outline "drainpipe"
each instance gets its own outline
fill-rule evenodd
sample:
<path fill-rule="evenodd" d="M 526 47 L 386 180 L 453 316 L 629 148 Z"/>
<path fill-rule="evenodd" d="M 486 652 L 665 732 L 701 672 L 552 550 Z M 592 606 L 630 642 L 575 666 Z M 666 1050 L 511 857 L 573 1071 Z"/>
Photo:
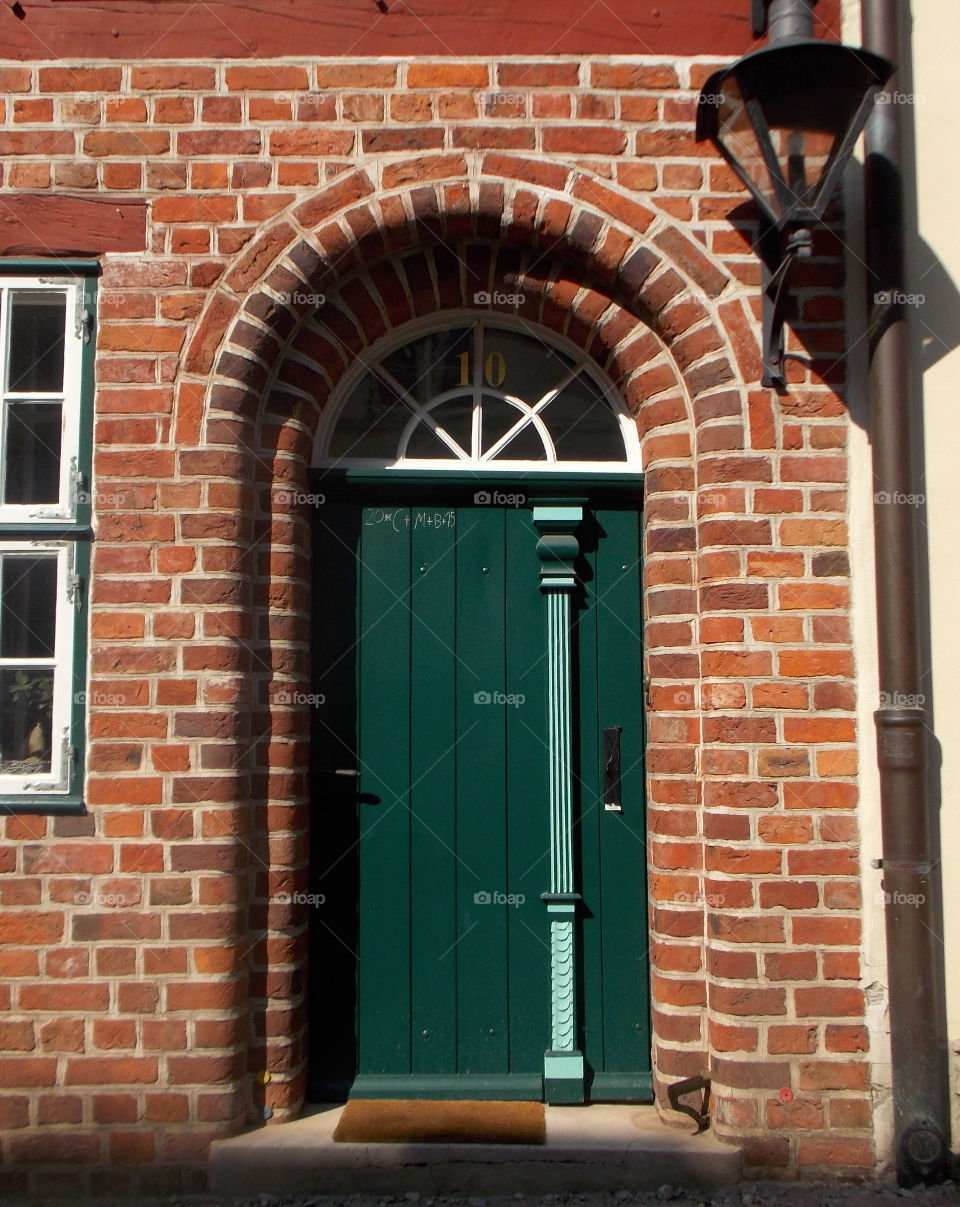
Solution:
<path fill-rule="evenodd" d="M 921 617 L 915 507 L 894 500 L 920 493 L 914 464 L 916 399 L 911 396 L 909 331 L 904 307 L 885 298 L 906 294 L 902 115 L 907 106 L 877 105 L 866 130 L 865 206 L 867 251 L 868 308 L 872 315 L 869 379 L 870 420 L 873 461 L 880 707 L 875 713 L 880 784 L 886 934 L 889 972 L 889 1003 L 897 1177 L 902 1185 L 939 1180 L 948 1174 L 949 1072 L 940 1040 L 945 1031 L 937 917 L 934 910 L 933 823 L 927 787 L 928 718 L 923 704 L 920 644 Z M 901 34 L 901 0 L 862 0 L 864 46 L 901 64 L 910 51 Z M 899 76 L 894 76 L 887 88 L 897 90 Z"/>
<path fill-rule="evenodd" d="M 768 45 L 774 45 L 797 39 L 809 39 L 814 36 L 812 7 L 818 0 L 769 0 L 767 20 L 768 24 Z"/>

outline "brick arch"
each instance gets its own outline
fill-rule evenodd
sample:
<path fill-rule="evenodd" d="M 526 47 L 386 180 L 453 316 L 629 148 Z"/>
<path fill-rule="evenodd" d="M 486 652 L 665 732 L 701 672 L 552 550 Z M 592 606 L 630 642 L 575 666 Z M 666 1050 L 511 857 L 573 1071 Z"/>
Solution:
<path fill-rule="evenodd" d="M 267 1066 L 275 1077 L 261 1098 L 279 1114 L 297 1111 L 303 1096 L 303 996 L 296 984 L 303 958 L 304 911 L 271 903 L 278 892 L 304 887 L 307 717 L 275 698 L 291 686 L 308 691 L 304 653 L 309 643 L 307 560 L 309 520 L 294 491 L 277 492 L 277 485 L 303 489 L 320 406 L 355 355 L 387 331 L 423 314 L 473 306 L 469 280 L 499 281 L 527 297 L 518 313 L 577 342 L 610 374 L 637 420 L 645 462 L 646 638 L 652 700 L 649 759 L 651 917 L 655 1058 L 659 1090 L 678 1077 L 709 1070 L 704 852 L 700 611 L 704 598 L 736 597 L 741 574 L 721 562 L 703 569 L 718 528 L 745 511 L 744 491 L 725 484 L 766 474 L 766 457 L 744 450 L 768 447 L 762 400 L 748 399 L 744 386 L 760 376 L 756 342 L 746 309 L 726 273 L 663 216 L 581 171 L 498 157 L 499 176 L 404 186 L 379 194 L 363 171 L 349 174 L 266 229 L 224 276 L 206 305 L 183 359 L 176 432 L 197 451 L 179 453 L 182 475 L 209 474 L 263 489 L 250 531 L 240 535 L 229 600 L 254 619 L 243 668 L 254 689 L 250 729 L 237 743 L 250 750 L 248 782 L 268 821 L 269 866 L 251 876 L 251 924 L 264 927 L 265 940 L 253 948 L 253 1068 Z M 324 334 L 303 324 L 323 294 Z M 426 158 L 416 167 L 420 176 L 443 169 Z"/>

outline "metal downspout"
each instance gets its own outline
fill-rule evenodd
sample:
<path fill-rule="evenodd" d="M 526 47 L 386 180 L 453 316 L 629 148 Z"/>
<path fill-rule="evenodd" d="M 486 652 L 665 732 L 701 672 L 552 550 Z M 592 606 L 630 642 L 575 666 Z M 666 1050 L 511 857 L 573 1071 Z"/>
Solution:
<path fill-rule="evenodd" d="M 924 706 L 920 642 L 922 615 L 918 569 L 917 510 L 906 501 L 919 492 L 914 455 L 917 399 L 911 397 L 910 336 L 904 307 L 894 299 L 906 293 L 904 241 L 904 118 L 907 105 L 876 105 L 866 131 L 865 191 L 868 309 L 872 313 L 869 390 L 873 470 L 880 707 L 875 714 L 879 763 L 895 1139 L 898 1180 L 904 1185 L 937 1180 L 949 1174 L 949 1069 L 939 1038 L 945 1033 L 932 840 L 934 826 L 927 786 L 929 728 Z M 907 62 L 910 47 L 901 32 L 901 0 L 862 0 L 864 46 L 899 63 Z M 900 77 L 895 74 L 887 88 L 898 90 Z"/>

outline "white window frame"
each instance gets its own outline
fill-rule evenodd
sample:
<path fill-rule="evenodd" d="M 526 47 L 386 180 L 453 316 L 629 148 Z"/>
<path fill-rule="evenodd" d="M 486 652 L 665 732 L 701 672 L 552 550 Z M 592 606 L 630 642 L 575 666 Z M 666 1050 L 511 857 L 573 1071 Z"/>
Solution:
<path fill-rule="evenodd" d="M 636 424 L 611 380 L 585 352 L 570 340 L 520 317 L 497 313 L 489 314 L 457 309 L 408 323 L 375 342 L 338 382 L 320 418 L 311 464 L 318 468 L 392 469 L 398 472 L 416 470 L 497 474 L 514 471 L 536 474 L 589 472 L 598 476 L 642 472 L 642 455 Z M 438 330 L 461 325 L 491 326 L 535 337 L 563 352 L 599 387 L 610 404 L 619 425 L 625 452 L 624 459 L 615 461 L 517 460 L 462 457 L 451 451 L 450 457 L 425 459 L 402 457 L 392 460 L 329 455 L 329 446 L 341 413 L 360 378 L 368 372 L 368 362 L 381 359 L 399 347 Z M 403 441 L 404 448 L 418 421 L 412 413 Z M 280 357 L 266 392 L 275 387 L 276 377 L 284 358 Z M 440 404 L 441 398 L 437 398 L 424 405 L 426 409 Z M 542 423 L 535 418 L 533 424 L 543 438 Z M 294 393 L 300 393 L 284 383 L 278 388 Z M 531 409 L 525 401 L 517 409 Z"/>
<path fill-rule="evenodd" d="M 49 659 L 11 659 L 0 657 L 0 669 L 18 669 L 21 665 L 49 667 L 54 671 L 50 729 L 51 751 L 50 770 L 33 773 L 4 774 L 0 769 L 0 795 L 15 794 L 33 795 L 53 792 L 64 793 L 68 791 L 73 753 L 70 734 L 73 709 L 73 683 L 75 640 L 77 625 L 76 598 L 78 587 L 74 570 L 75 543 L 60 541 L 18 541 L 0 540 L 0 560 L 9 555 L 28 557 L 46 556 L 57 561 L 57 597 L 55 619 L 54 657 Z"/>
<path fill-rule="evenodd" d="M 33 773 L 0 773 L 0 812 L 31 814 L 83 814 L 83 796 L 86 709 L 87 593 L 92 535 L 89 483 L 91 469 L 94 372 L 94 318 L 100 264 L 91 260 L 60 259 L 0 263 L 0 534 L 0 554 L 48 555 L 57 559 L 57 574 L 54 637 L 54 676 L 50 720 L 50 769 Z M 23 400 L 52 401 L 62 404 L 59 497 L 46 504 L 4 504 L 7 399 Z M 58 295 L 64 297 L 63 391 L 44 393 L 6 390 L 11 338 L 11 295 L 17 291 Z M 42 665 L 43 659 L 0 660 L 0 666 Z M 6 758 L 20 758 L 19 754 L 4 752 Z"/>
<path fill-rule="evenodd" d="M 85 279 L 36 276 L 0 276 L 0 388 L 2 392 L 2 414 L 0 418 L 0 524 L 55 524 L 76 519 L 80 479 L 78 465 L 80 430 L 80 402 L 83 346 L 88 334 L 88 302 Z M 8 504 L 4 502 L 2 459 L 5 455 L 8 406 L 9 400 L 56 402 L 61 404 L 60 486 L 58 500 L 49 504 Z M 12 317 L 11 294 L 18 291 L 59 295 L 65 298 L 64 361 L 62 393 L 36 393 L 12 392 L 7 390 L 7 365 L 9 361 Z"/>

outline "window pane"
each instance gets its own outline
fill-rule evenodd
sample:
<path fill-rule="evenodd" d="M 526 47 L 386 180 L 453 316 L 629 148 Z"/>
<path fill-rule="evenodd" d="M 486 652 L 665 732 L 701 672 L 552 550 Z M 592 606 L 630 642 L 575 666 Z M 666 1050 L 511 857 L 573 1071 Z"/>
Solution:
<path fill-rule="evenodd" d="M 547 455 L 540 434 L 533 425 L 528 425 L 509 441 L 494 459 L 517 460 L 533 460 L 538 461 L 547 460 Z"/>
<path fill-rule="evenodd" d="M 6 435 L 4 489 L 4 502 L 8 504 L 26 504 L 55 503 L 59 500 L 62 427 L 62 405 L 58 403 L 28 402 L 8 402 L 6 409 Z"/>
<path fill-rule="evenodd" d="M 485 455 L 517 422 L 523 418 L 523 412 L 508 403 L 498 399 L 484 395 L 482 409 L 482 450 Z"/>
<path fill-rule="evenodd" d="M 617 417 L 594 383 L 583 372 L 544 408 L 541 414 L 554 442 L 558 460 L 624 460 L 626 456 L 623 437 Z"/>
<path fill-rule="evenodd" d="M 12 392 L 63 392 L 64 338 L 66 299 L 62 294 L 18 291 L 11 295 L 10 335 L 7 389 Z"/>
<path fill-rule="evenodd" d="M 466 454 L 470 456 L 472 437 L 472 415 L 473 405 L 471 396 L 466 398 L 454 399 L 435 408 L 430 413 L 432 418 L 437 425 L 445 430 L 449 436 L 455 440 Z"/>
<path fill-rule="evenodd" d="M 574 364 L 565 354 L 526 334 L 488 327 L 484 333 L 484 380 L 486 384 L 533 405 L 551 389 L 556 387 Z"/>
<path fill-rule="evenodd" d="M 369 372 L 355 388 L 338 421 L 330 443 L 330 455 L 389 460 L 396 459 L 400 437 L 411 415 L 409 407 L 384 383 Z"/>
<path fill-rule="evenodd" d="M 433 333 L 407 344 L 384 357 L 380 363 L 417 402 L 424 403 L 444 392 L 472 382 L 472 328 L 454 328 Z"/>
<path fill-rule="evenodd" d="M 411 435 L 405 456 L 412 459 L 424 458 L 457 460 L 456 454 L 425 424 L 420 424 Z"/>
<path fill-rule="evenodd" d="M 0 774 L 36 775 L 51 772 L 53 670 L 46 668 L 2 668 L 0 672 Z"/>
<path fill-rule="evenodd" d="M 38 557 L 4 554 L 0 563 L 0 658 L 45 658 L 54 656 L 57 594 L 57 559 L 53 556 Z"/>

